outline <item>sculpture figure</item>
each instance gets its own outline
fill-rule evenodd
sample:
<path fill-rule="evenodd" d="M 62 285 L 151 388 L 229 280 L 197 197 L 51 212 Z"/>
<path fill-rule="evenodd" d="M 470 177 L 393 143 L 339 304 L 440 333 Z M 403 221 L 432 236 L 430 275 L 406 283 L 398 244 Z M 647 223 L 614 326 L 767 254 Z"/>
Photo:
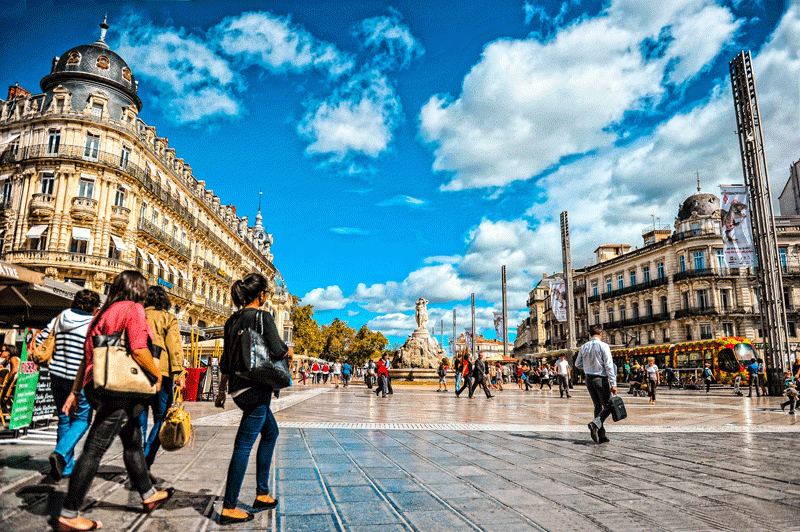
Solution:
<path fill-rule="evenodd" d="M 420 329 L 426 329 L 426 325 L 428 320 L 428 316 L 427 307 L 428 300 L 423 298 L 419 298 L 416 303 L 416 310 L 415 315 L 416 321 Z"/>

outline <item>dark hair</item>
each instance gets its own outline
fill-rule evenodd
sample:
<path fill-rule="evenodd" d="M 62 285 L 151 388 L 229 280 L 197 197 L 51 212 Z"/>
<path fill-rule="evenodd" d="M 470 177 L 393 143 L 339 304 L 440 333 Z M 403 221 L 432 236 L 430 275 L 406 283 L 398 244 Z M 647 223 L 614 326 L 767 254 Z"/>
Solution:
<path fill-rule="evenodd" d="M 147 293 L 144 304 L 145 307 L 153 307 L 157 310 L 170 311 L 172 304 L 164 288 L 160 286 L 154 285 L 149 287 Z"/>
<path fill-rule="evenodd" d="M 249 274 L 242 279 L 234 282 L 231 288 L 231 295 L 234 305 L 241 309 L 254 301 L 259 297 L 262 292 L 267 291 L 269 285 L 266 277 L 259 273 L 255 272 Z"/>
<path fill-rule="evenodd" d="M 599 325 L 593 325 L 589 327 L 589 332 L 590 336 L 595 336 L 601 334 L 602 334 L 603 330 L 601 326 Z"/>
<path fill-rule="evenodd" d="M 15 344 L 4 344 L 4 348 L 9 352 L 9 357 L 19 356 L 18 355 L 18 350 Z"/>
<path fill-rule="evenodd" d="M 135 303 L 143 303 L 147 294 L 148 286 L 148 281 L 140 272 L 133 270 L 127 270 L 118 274 L 109 287 L 109 292 L 105 302 L 93 320 L 88 330 L 91 332 L 102 316 L 114 303 L 121 301 L 131 301 Z"/>
<path fill-rule="evenodd" d="M 100 305 L 100 298 L 98 293 L 92 290 L 84 289 L 76 293 L 70 308 L 73 310 L 77 310 L 92 314 L 97 310 Z"/>

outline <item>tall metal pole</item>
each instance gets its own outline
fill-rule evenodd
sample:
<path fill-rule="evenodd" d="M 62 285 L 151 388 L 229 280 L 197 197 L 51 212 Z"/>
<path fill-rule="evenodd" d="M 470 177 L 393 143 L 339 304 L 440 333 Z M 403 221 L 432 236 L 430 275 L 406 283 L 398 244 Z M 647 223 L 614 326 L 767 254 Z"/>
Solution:
<path fill-rule="evenodd" d="M 451 352 L 454 357 L 455 357 L 456 353 L 457 343 L 456 345 L 457 339 L 457 335 L 456 337 L 457 332 L 456 325 L 456 310 L 454 307 L 453 312 L 453 342 Z"/>
<path fill-rule="evenodd" d="M 757 270 L 761 293 L 762 328 L 766 342 L 765 349 L 765 362 L 771 394 L 778 396 L 781 392 L 781 369 L 790 366 L 788 329 L 779 256 L 766 157 L 755 83 L 749 51 L 742 51 L 729 65 L 744 179 L 749 189 L 753 235 L 758 255 L 758 265 Z"/>
<path fill-rule="evenodd" d="M 471 298 L 471 306 L 472 328 L 472 343 L 471 348 L 470 357 L 473 361 L 475 358 L 475 351 L 477 335 L 476 332 L 475 304 L 475 295 L 476 294 L 472 293 Z"/>
<path fill-rule="evenodd" d="M 567 328 L 568 336 L 566 346 L 570 353 L 569 360 L 571 364 L 571 352 L 576 348 L 575 313 L 574 307 L 573 280 L 571 258 L 568 212 L 563 210 L 560 215 L 562 245 L 563 275 L 565 282 L 567 309 Z"/>
<path fill-rule="evenodd" d="M 440 321 L 440 334 L 441 338 L 440 342 L 443 349 L 444 328 L 443 321 L 443 317 Z"/>
<path fill-rule="evenodd" d="M 504 264 L 501 268 L 502 286 L 502 309 L 503 331 L 503 351 L 504 361 L 508 356 L 508 324 L 507 315 L 508 317 L 507 308 L 507 290 L 506 267 Z"/>

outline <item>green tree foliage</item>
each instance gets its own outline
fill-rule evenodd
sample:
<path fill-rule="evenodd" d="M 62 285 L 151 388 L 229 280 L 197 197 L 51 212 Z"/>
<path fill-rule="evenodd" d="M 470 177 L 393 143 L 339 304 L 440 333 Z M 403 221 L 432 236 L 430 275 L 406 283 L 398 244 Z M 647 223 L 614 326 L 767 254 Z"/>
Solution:
<path fill-rule="evenodd" d="M 314 318 L 313 307 L 312 305 L 299 306 L 295 305 L 292 310 L 291 315 L 291 319 L 293 323 L 293 338 L 295 345 L 295 354 L 302 354 L 307 351 L 308 356 L 319 357 L 323 351 L 324 343 L 324 338 L 319 326 Z"/>
<path fill-rule="evenodd" d="M 343 360 L 348 357 L 351 344 L 355 335 L 355 330 L 345 322 L 335 318 L 331 324 L 322 326 L 322 334 L 324 345 L 322 352 L 322 357 L 328 360 L 334 360 L 338 359 Z"/>
<path fill-rule="evenodd" d="M 380 356 L 388 344 L 386 337 L 380 332 L 372 332 L 364 324 L 355 335 L 352 342 L 349 355 L 351 362 L 357 365 L 362 365 L 370 358 L 376 358 Z"/>

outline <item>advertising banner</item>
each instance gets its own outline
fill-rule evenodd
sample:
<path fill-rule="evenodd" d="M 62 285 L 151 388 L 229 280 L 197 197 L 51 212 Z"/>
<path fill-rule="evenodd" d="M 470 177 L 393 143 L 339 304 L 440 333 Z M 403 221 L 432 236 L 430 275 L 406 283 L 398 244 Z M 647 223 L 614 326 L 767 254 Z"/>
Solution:
<path fill-rule="evenodd" d="M 501 312 L 494 312 L 493 314 L 495 331 L 497 336 L 496 335 L 497 340 L 502 341 L 504 340 L 504 331 L 503 316 Z"/>
<path fill-rule="evenodd" d="M 472 348 L 472 328 L 470 327 L 466 328 L 464 333 L 465 339 L 465 344 L 468 351 L 469 352 L 471 352 Z"/>
<path fill-rule="evenodd" d="M 721 230 L 723 242 L 723 250 L 726 268 L 748 267 L 756 266 L 757 261 L 753 240 L 748 191 L 746 186 L 741 185 L 735 186 L 721 185 Z"/>
<path fill-rule="evenodd" d="M 27 360 L 27 356 L 28 347 L 31 337 L 31 331 L 26 328 L 20 359 L 21 360 L 18 374 L 16 387 L 9 425 L 10 430 L 22 429 L 31 425 L 36 395 L 39 376 L 38 366 L 31 361 Z"/>
<path fill-rule="evenodd" d="M 554 315 L 557 320 L 561 322 L 565 322 L 567 318 L 566 314 L 567 312 L 566 303 L 565 280 L 551 280 L 550 283 L 551 307 Z"/>

